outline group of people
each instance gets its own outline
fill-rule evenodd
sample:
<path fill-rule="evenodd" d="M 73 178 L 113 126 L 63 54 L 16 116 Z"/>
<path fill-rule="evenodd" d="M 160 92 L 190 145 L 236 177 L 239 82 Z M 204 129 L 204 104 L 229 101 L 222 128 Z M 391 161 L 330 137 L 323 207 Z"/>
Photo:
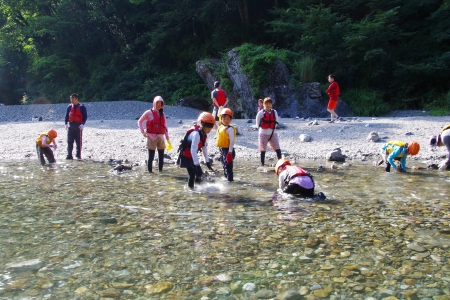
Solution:
<path fill-rule="evenodd" d="M 80 103 L 78 94 L 74 93 L 69 96 L 71 104 L 67 106 L 65 117 L 65 128 L 67 132 L 67 154 L 66 159 L 71 160 L 73 159 L 73 150 L 74 142 L 76 145 L 76 158 L 81 160 L 82 144 L 82 132 L 87 119 L 87 111 L 85 106 Z M 57 149 L 56 139 L 58 135 L 55 129 L 51 129 L 47 132 L 39 134 L 39 136 L 36 140 L 36 148 L 39 161 L 42 165 L 46 164 L 45 157 L 49 164 L 56 162 L 52 148 L 55 150 Z"/>
<path fill-rule="evenodd" d="M 186 168 L 188 173 L 188 186 L 192 189 L 194 185 L 202 180 L 204 173 L 201 167 L 198 153 L 202 152 L 204 163 L 209 170 L 214 171 L 208 154 L 208 145 L 207 138 L 212 129 L 216 129 L 216 145 L 220 152 L 220 160 L 222 164 L 224 177 L 230 182 L 234 180 L 233 171 L 233 162 L 235 158 L 236 128 L 231 122 L 233 118 L 233 111 L 226 107 L 228 100 L 226 93 L 221 89 L 221 85 L 218 81 L 213 84 L 215 88 L 211 93 L 213 112 L 201 112 L 197 119 L 197 124 L 187 130 L 178 148 L 178 155 L 177 164 L 182 168 Z M 276 154 L 278 160 L 275 167 L 275 172 L 279 177 L 279 187 L 283 192 L 293 194 L 301 194 L 308 197 L 313 197 L 315 184 L 310 174 L 300 167 L 291 165 L 290 161 L 282 157 L 276 129 L 279 119 L 277 111 L 273 109 L 273 103 L 270 97 L 258 100 L 258 111 L 256 117 L 256 124 L 258 128 L 258 146 L 261 166 L 265 166 L 265 157 L 268 143 Z M 138 121 L 138 126 L 142 134 L 147 140 L 148 157 L 147 166 L 148 172 L 153 173 L 153 162 L 157 149 L 158 155 L 158 170 L 162 172 L 164 161 L 164 152 L 172 150 L 166 116 L 164 112 L 164 100 L 160 95 L 153 98 L 153 107 L 142 114 Z M 78 94 L 72 94 L 65 115 L 65 126 L 67 133 L 67 159 L 73 159 L 72 155 L 74 143 L 76 144 L 76 158 L 81 160 L 82 142 L 82 132 L 87 119 L 87 108 L 79 102 Z M 378 164 L 386 163 L 385 171 L 390 173 L 391 167 L 400 172 L 406 172 L 406 161 L 407 155 L 417 155 L 421 146 L 415 141 L 408 143 L 401 141 L 390 141 L 382 146 L 381 151 L 382 160 Z M 36 148 L 40 164 L 45 165 L 45 156 L 49 163 L 56 163 L 52 149 L 57 149 L 56 139 L 58 135 L 53 128 L 47 132 L 41 133 L 36 140 Z M 440 163 L 439 170 L 445 170 L 450 164 L 450 124 L 443 128 L 439 134 L 430 138 L 430 146 L 446 146 L 449 153 L 448 159 Z M 326 92 L 330 95 L 328 110 L 331 114 L 331 123 L 340 118 L 334 111 L 339 93 L 339 87 L 331 74 L 328 78 L 330 85 Z M 319 192 L 319 198 L 325 198 L 323 194 Z M 397 166 L 395 161 L 400 162 Z"/>

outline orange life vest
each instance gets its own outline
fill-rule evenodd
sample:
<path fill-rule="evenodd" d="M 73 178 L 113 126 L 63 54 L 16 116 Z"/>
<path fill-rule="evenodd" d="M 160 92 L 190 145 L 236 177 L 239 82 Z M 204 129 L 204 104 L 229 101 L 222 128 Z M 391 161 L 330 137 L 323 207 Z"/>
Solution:
<path fill-rule="evenodd" d="M 272 109 L 268 112 L 264 110 L 263 112 L 263 116 L 261 119 L 260 127 L 263 129 L 269 129 L 267 128 L 274 129 L 276 125 L 276 120 L 275 113 L 273 109 Z"/>
<path fill-rule="evenodd" d="M 149 121 L 146 122 L 147 132 L 147 133 L 158 134 L 165 134 L 166 130 L 166 128 L 164 125 L 164 119 L 161 114 L 157 111 L 151 109 L 153 116 L 153 120 Z"/>
<path fill-rule="evenodd" d="M 69 113 L 68 120 L 69 122 L 82 123 L 83 121 L 83 116 L 81 112 L 81 104 L 77 106 L 72 105 L 72 106 Z"/>

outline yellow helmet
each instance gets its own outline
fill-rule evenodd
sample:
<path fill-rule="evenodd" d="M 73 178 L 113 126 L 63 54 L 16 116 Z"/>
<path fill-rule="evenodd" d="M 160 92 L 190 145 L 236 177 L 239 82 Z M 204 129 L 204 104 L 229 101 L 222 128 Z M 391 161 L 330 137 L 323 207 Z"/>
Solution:
<path fill-rule="evenodd" d="M 284 168 L 285 166 L 290 165 L 291 165 L 290 161 L 284 158 L 280 158 L 276 164 L 275 169 L 276 175 L 279 175 L 280 174 L 279 170 L 282 166 Z"/>

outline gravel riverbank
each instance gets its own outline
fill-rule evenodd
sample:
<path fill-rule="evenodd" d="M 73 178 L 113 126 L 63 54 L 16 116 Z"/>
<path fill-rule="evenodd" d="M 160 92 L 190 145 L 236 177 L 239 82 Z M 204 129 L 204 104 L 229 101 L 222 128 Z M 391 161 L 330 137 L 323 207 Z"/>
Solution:
<path fill-rule="evenodd" d="M 432 151 L 428 145 L 429 136 L 438 133 L 441 128 L 450 122 L 450 117 L 435 117 L 410 114 L 410 117 L 349 118 L 345 121 L 331 124 L 324 119 L 312 118 L 308 119 L 294 118 L 280 120 L 285 127 L 278 130 L 281 149 L 288 156 L 300 159 L 325 159 L 327 153 L 339 147 L 348 160 L 378 159 L 378 153 L 382 144 L 390 140 L 418 141 L 422 146 L 419 155 L 410 159 L 415 161 L 419 164 L 432 158 L 442 157 L 447 154 L 444 146 Z M 83 135 L 83 159 L 101 160 L 118 159 L 132 161 L 141 161 L 146 159 L 145 141 L 138 129 L 137 120 L 143 112 L 151 107 L 151 103 L 135 101 L 122 101 L 118 102 L 105 102 L 85 103 L 88 113 L 88 118 Z M 10 138 L 1 147 L 0 158 L 5 160 L 18 159 L 36 159 L 35 148 L 35 139 L 38 134 L 52 128 L 56 129 L 59 135 L 58 140 L 57 159 L 63 159 L 66 154 L 66 135 L 64 127 L 64 115 L 67 104 L 43 104 L 33 105 L 0 106 L 0 130 L 7 133 Z M 254 128 L 255 120 L 236 119 L 232 122 L 238 126 L 240 134 L 237 138 L 237 163 L 241 158 L 259 163 L 258 134 Z M 177 106 L 166 106 L 165 112 L 168 118 L 170 138 L 175 149 L 186 131 L 196 119 L 200 111 L 192 108 Z M 214 135 L 209 135 L 210 154 L 218 152 L 214 144 Z M 372 132 L 376 132 L 381 139 L 376 142 L 368 142 L 367 137 Z M 312 138 L 312 142 L 301 142 L 299 138 L 304 133 Z M 271 164 L 276 158 L 274 151 L 269 151 L 267 156 Z M 35 118 L 42 118 L 42 121 L 31 121 Z M 315 119 L 318 125 L 310 125 Z M 175 156 L 174 152 L 167 154 Z"/>

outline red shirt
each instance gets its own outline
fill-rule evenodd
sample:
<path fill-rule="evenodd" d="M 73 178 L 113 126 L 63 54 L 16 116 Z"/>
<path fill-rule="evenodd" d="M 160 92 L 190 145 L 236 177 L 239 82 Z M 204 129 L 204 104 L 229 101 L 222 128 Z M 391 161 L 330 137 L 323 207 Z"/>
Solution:
<path fill-rule="evenodd" d="M 329 100 L 333 100 L 337 101 L 338 100 L 338 96 L 340 93 L 340 89 L 338 83 L 334 81 L 335 82 L 330 83 L 330 84 L 326 92 L 329 96 Z"/>

